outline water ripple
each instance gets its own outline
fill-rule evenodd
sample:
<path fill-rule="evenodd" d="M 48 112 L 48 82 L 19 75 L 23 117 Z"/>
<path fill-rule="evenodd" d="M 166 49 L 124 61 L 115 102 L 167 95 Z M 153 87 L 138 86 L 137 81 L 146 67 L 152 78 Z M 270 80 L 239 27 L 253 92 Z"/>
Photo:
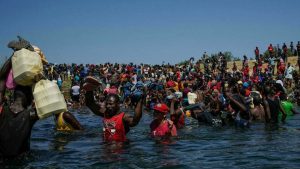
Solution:
<path fill-rule="evenodd" d="M 71 111 L 82 124 L 85 130 L 77 132 L 59 132 L 54 130 L 54 121 L 52 117 L 37 122 L 32 132 L 31 143 L 31 152 L 17 159 L 0 164 L 0 168 L 110 168 L 132 168 L 136 169 L 145 168 L 250 168 L 299 168 L 300 164 L 300 115 L 293 116 L 287 123 L 280 126 L 279 130 L 266 130 L 264 124 L 256 123 L 252 125 L 250 129 L 237 129 L 233 127 L 213 128 L 208 126 L 200 125 L 194 120 L 190 118 L 186 119 L 188 125 L 185 128 L 178 131 L 179 136 L 173 139 L 168 143 L 164 143 L 151 138 L 149 132 L 149 126 L 152 117 L 151 113 L 145 113 L 137 127 L 131 129 L 127 136 L 130 142 L 120 145 L 115 145 L 107 144 L 102 142 L 102 119 L 98 116 L 93 115 L 88 109 L 83 108 L 79 111 L 73 110 Z"/>

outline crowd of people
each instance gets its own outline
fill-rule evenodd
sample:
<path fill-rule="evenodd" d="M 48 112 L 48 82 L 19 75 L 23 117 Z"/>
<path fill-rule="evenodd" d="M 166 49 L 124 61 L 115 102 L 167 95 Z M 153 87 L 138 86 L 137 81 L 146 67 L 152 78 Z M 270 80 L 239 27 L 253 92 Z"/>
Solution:
<path fill-rule="evenodd" d="M 275 55 L 273 51 L 279 51 L 279 47 L 272 49 L 272 43 L 268 48 L 268 55 L 264 56 L 259 53 L 259 47 L 255 48 L 254 53 L 256 60 L 251 70 L 250 70 L 248 57 L 244 56 L 240 70 L 234 61 L 232 68 L 227 67 L 227 61 L 221 51 L 218 56 L 209 57 L 205 52 L 201 59 L 194 63 L 194 57 L 183 64 L 173 65 L 151 65 L 143 64 L 137 65 L 131 64 L 114 64 L 108 63 L 97 65 L 90 64 L 84 65 L 56 65 L 54 69 L 58 75 L 71 79 L 73 86 L 71 90 L 72 98 L 79 95 L 79 99 L 73 99 L 73 101 L 78 102 L 83 106 L 86 104 L 94 113 L 99 115 L 99 106 L 105 109 L 109 98 L 113 96 L 123 108 L 134 108 L 140 100 L 144 100 L 142 105 L 148 110 L 152 110 L 156 118 L 151 126 L 152 135 L 166 135 L 161 133 L 167 132 L 172 135 L 176 135 L 176 129 L 184 127 L 184 117 L 190 116 L 205 124 L 215 126 L 233 125 L 241 127 L 249 127 L 252 121 L 261 121 L 273 127 L 277 125 L 279 121 L 284 122 L 286 118 L 298 113 L 292 103 L 300 105 L 300 91 L 299 74 L 296 69 L 297 65 L 293 65 L 287 62 L 287 50 L 294 51 L 292 47 L 288 50 L 284 42 L 282 53 L 278 52 Z M 166 132 L 163 132 L 154 130 L 162 124 L 166 125 L 161 130 Z M 298 41 L 296 53 L 299 59 L 300 48 L 300 44 Z M 94 82 L 90 82 L 90 78 L 95 78 Z M 170 121 L 166 118 L 170 113 Z M 92 101 L 98 104 L 91 105 Z"/>
<path fill-rule="evenodd" d="M 126 64 L 108 63 L 96 65 L 92 64 L 81 65 L 73 64 L 44 64 L 44 77 L 51 80 L 55 81 L 61 90 L 65 82 L 72 81 L 69 90 L 71 97 L 66 102 L 88 107 L 94 114 L 103 117 L 103 140 L 110 142 L 122 142 L 126 140 L 126 135 L 132 127 L 138 125 L 144 110 L 153 111 L 153 120 L 149 126 L 151 135 L 155 138 L 168 139 L 172 136 L 177 136 L 177 131 L 185 126 L 185 119 L 191 117 L 203 124 L 215 127 L 232 126 L 248 129 L 253 121 L 264 122 L 269 129 L 276 129 L 279 123 L 285 121 L 298 112 L 295 106 L 300 105 L 300 91 L 299 74 L 296 67 L 287 62 L 286 44 L 282 53 L 275 54 L 271 43 L 268 49 L 268 57 L 263 58 L 257 46 L 254 52 L 256 59 L 251 71 L 248 59 L 245 55 L 241 69 L 234 62 L 232 67 L 228 67 L 226 58 L 222 52 L 212 58 L 205 53 L 202 58 L 197 61 L 192 58 L 188 61 L 181 64 L 172 65 L 168 64 L 158 65 L 152 65 L 144 64 L 136 65 L 132 63 Z M 0 157 L 7 157 L 14 156 L 29 150 L 31 128 L 38 119 L 34 109 L 31 88 L 18 85 L 12 92 L 12 97 L 5 96 L 5 79 L 12 64 L 8 62 L 1 68 L 0 81 L 0 99 L 1 103 L 0 116 Z M 70 112 L 64 112 L 55 115 L 57 130 L 83 130 L 82 126 Z M 300 43 L 298 42 L 296 49 L 299 63 L 300 60 Z M 123 112 L 122 109 L 134 109 L 134 114 L 132 115 Z M 28 44 L 21 47 L 31 49 Z M 294 51 L 291 45 L 290 51 Z M 16 51 L 18 47 L 12 49 Z"/>

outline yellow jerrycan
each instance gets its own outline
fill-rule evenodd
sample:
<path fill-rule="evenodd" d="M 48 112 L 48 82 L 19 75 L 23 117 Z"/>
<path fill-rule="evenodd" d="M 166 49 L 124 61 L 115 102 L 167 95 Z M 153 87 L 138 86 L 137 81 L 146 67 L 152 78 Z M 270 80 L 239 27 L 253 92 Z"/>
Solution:
<path fill-rule="evenodd" d="M 35 52 L 30 51 L 26 49 L 21 49 L 21 50 L 14 52 L 14 53 L 11 59 L 12 59 L 12 68 L 13 72 L 14 80 L 17 84 L 25 86 L 30 86 L 34 84 L 35 80 L 34 81 L 35 76 L 43 72 L 43 67 L 41 59 L 39 55 Z"/>
<path fill-rule="evenodd" d="M 57 114 L 62 112 L 67 111 L 67 106 L 64 97 L 58 87 L 57 84 L 52 82 L 48 80 L 40 80 L 40 81 L 36 83 L 33 87 L 33 94 L 38 117 L 41 119 L 43 119 L 52 115 L 53 114 Z"/>

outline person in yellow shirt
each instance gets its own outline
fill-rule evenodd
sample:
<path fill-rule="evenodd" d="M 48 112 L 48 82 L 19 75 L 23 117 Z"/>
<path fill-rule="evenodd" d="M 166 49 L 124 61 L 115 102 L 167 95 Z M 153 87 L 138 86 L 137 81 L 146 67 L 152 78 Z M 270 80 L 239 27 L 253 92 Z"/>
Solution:
<path fill-rule="evenodd" d="M 70 112 L 66 111 L 67 112 L 62 112 L 58 114 L 55 115 L 56 129 L 56 130 L 61 131 L 68 131 L 79 130 L 83 130 L 83 128 L 79 122 L 77 120 Z"/>

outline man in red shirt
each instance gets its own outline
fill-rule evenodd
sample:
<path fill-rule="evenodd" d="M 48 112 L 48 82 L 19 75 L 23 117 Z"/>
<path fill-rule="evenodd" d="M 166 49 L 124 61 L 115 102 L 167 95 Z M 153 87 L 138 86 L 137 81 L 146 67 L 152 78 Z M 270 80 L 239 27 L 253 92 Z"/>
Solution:
<path fill-rule="evenodd" d="M 119 96 L 115 94 L 109 94 L 106 98 L 105 105 L 106 106 L 101 108 L 98 104 L 95 103 L 95 100 L 93 94 L 93 90 L 97 88 L 96 84 L 94 88 L 90 87 L 86 93 L 86 106 L 90 108 L 93 113 L 99 116 L 103 117 L 103 137 L 104 141 L 112 142 L 110 141 L 122 142 L 126 141 L 126 135 L 129 131 L 129 127 L 133 127 L 137 125 L 139 122 L 142 116 L 142 97 L 141 97 L 136 105 L 135 110 L 134 116 L 129 115 L 124 113 L 125 112 L 120 112 L 119 100 Z M 91 82 L 87 82 L 85 83 L 89 83 Z M 86 86 L 88 85 L 83 85 Z"/>

